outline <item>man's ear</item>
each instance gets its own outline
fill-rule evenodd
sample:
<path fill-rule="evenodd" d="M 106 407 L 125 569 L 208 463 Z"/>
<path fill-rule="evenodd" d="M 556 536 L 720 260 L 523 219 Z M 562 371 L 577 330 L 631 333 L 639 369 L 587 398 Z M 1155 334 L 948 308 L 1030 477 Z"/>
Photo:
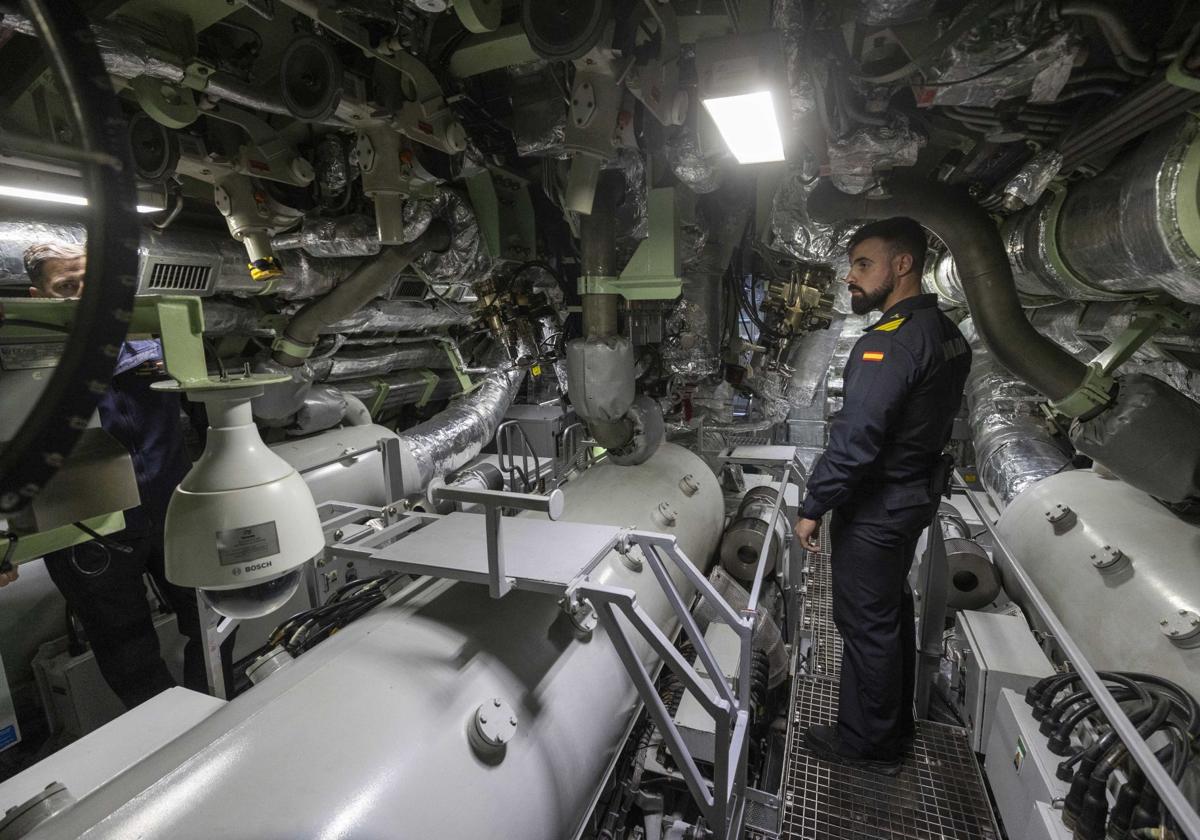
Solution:
<path fill-rule="evenodd" d="M 897 276 L 904 276 L 911 272 L 913 265 L 913 258 L 911 254 L 903 252 L 898 252 L 893 259 L 893 270 Z"/>

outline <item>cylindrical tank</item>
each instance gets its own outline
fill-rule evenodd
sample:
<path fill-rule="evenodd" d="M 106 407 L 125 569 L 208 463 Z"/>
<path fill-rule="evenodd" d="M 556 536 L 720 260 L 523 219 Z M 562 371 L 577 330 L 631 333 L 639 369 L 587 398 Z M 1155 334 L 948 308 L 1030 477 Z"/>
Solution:
<path fill-rule="evenodd" d="M 1182 520 L 1150 496 L 1118 480 L 1090 471 L 1077 470 L 1047 477 L 1024 490 L 1007 508 L 998 522 L 998 535 L 1019 560 L 1094 668 L 1151 672 L 1176 681 L 1193 693 L 1200 695 L 1200 650 L 1189 646 L 1200 640 L 1200 527 Z"/>
<path fill-rule="evenodd" d="M 786 542 L 787 530 L 786 517 L 780 516 L 771 528 L 770 520 L 778 495 L 778 489 L 770 486 L 759 486 L 747 491 L 732 522 L 726 529 L 721 541 L 720 558 L 722 566 L 732 575 L 742 581 L 749 581 L 754 578 L 764 541 L 771 539 L 771 547 L 767 553 L 765 574 L 769 574 L 776 566 L 781 551 Z"/>
<path fill-rule="evenodd" d="M 390 501 L 385 491 L 381 453 L 377 450 L 352 457 L 342 457 L 375 447 L 381 439 L 399 437 L 396 433 L 384 426 L 370 424 L 359 426 L 348 426 L 326 431 L 321 434 L 273 445 L 271 449 L 300 472 L 308 484 L 318 504 L 329 499 L 368 505 L 383 505 Z"/>
<path fill-rule="evenodd" d="M 576 836 L 637 709 L 638 696 L 602 626 L 583 638 L 552 596 L 517 590 L 492 601 L 485 586 L 435 581 L 404 603 L 384 606 L 336 634 L 34 832 L 31 838 L 196 838 L 233 837 L 378 838 L 382 837 L 559 840 Z M 666 443 L 640 466 L 597 465 L 565 485 L 566 519 L 675 533 L 683 550 L 703 570 L 714 555 L 722 521 L 722 495 L 714 475 L 695 454 Z M 668 633 L 675 629 L 669 606 L 646 564 L 627 563 L 614 551 L 592 575 L 597 582 L 633 589 L 642 608 Z M 481 756 L 467 732 L 492 707 L 511 709 L 516 728 L 503 751 Z M 656 665 L 647 645 L 635 645 L 644 662 Z M 693 592 L 676 574 L 686 600 Z"/>

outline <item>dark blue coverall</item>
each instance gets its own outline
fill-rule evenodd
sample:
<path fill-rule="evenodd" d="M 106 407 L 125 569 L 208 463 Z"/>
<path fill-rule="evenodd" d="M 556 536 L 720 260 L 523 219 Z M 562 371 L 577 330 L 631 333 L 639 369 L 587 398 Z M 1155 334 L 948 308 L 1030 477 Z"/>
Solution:
<path fill-rule="evenodd" d="M 180 632 L 187 637 L 184 666 L 185 686 L 202 692 L 207 690 L 203 640 L 194 590 L 169 584 L 164 574 L 163 531 L 167 506 L 173 491 L 192 465 L 185 451 L 178 395 L 151 390 L 155 363 L 163 359 L 161 346 L 157 340 L 124 341 L 110 388 L 97 405 L 102 426 L 130 452 L 142 504 L 125 512 L 126 528 L 104 541 L 129 548 L 129 554 L 113 550 L 97 540 L 47 555 L 45 561 L 49 574 L 84 629 L 103 677 L 128 709 L 176 684 L 162 658 L 142 575 L 149 573 L 176 616 Z"/>
<path fill-rule="evenodd" d="M 833 510 L 830 535 L 832 550 L 833 618 L 844 640 L 837 732 L 843 744 L 863 756 L 897 757 L 914 727 L 912 712 L 916 654 L 913 600 L 907 580 L 919 534 L 930 523 L 937 500 L 930 482 L 942 450 L 949 441 L 954 417 L 960 405 L 971 360 L 970 349 L 957 328 L 937 307 L 937 295 L 925 294 L 904 299 L 887 311 L 856 343 L 845 368 L 843 409 L 831 421 L 828 446 L 810 476 L 801 515 L 814 520 Z"/>

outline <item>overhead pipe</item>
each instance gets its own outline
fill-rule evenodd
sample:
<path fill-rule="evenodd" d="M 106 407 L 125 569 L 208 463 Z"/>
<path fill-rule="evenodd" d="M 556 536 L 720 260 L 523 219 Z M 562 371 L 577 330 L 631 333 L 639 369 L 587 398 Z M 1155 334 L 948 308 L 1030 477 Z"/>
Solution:
<path fill-rule="evenodd" d="M 187 63 L 155 48 L 133 34 L 124 32 L 116 27 L 100 23 L 92 23 L 90 27 L 107 72 L 113 76 L 127 80 L 143 77 L 156 79 L 173 84 L 191 86 L 188 82 L 190 75 Z M 209 75 L 197 92 L 253 111 L 290 117 L 295 116 L 278 94 L 265 93 L 228 73 L 218 70 Z M 26 16 L 5 12 L 0 23 L 22 34 L 36 37 L 38 32 Z M 339 105 L 339 112 L 349 114 L 355 103 L 346 102 Z M 344 126 L 346 121 L 332 120 L 329 124 Z"/>
<path fill-rule="evenodd" d="M 305 305 L 294 315 L 273 347 L 272 360 L 285 367 L 300 367 L 310 355 L 323 331 L 330 325 L 349 317 L 383 292 L 399 273 L 424 254 L 433 251 L 444 251 L 449 245 L 449 228 L 439 220 L 433 220 L 422 234 L 408 243 L 387 249 L 361 265 L 345 280 L 326 295 Z"/>
<path fill-rule="evenodd" d="M 1128 483 L 1167 502 L 1181 502 L 1200 497 L 1200 445 L 1193 432 L 1200 424 L 1200 406 L 1162 381 L 1137 373 L 1115 382 L 1096 365 L 1087 366 L 1033 328 L 1023 312 L 1001 235 L 987 213 L 970 199 L 966 192 L 940 183 L 900 175 L 890 183 L 891 194 L 878 198 L 840 193 L 830 182 L 822 182 L 809 197 L 809 213 L 818 220 L 879 219 L 903 215 L 914 219 L 940 237 L 954 255 L 963 288 L 978 333 L 985 346 L 1005 368 L 1044 394 L 1059 413 L 1073 419 L 1070 436 L 1077 450 L 1099 461 Z"/>
<path fill-rule="evenodd" d="M 1005 248 L 991 217 L 964 191 L 938 182 L 921 180 L 908 176 L 897 176 L 889 183 L 890 195 L 878 198 L 841 193 L 828 181 L 821 182 L 808 197 L 808 211 L 813 218 L 826 223 L 906 216 L 914 219 L 939 236 L 954 256 L 959 278 L 981 339 L 1002 365 L 1054 401 L 1064 399 L 1081 386 L 1088 372 L 1086 366 L 1032 327 L 1022 308 Z"/>
<path fill-rule="evenodd" d="M 612 460 L 621 465 L 641 464 L 652 455 L 665 435 L 660 406 L 648 396 L 636 396 L 633 345 L 627 337 L 618 334 L 619 295 L 608 293 L 586 293 L 582 295 L 584 337 L 570 342 L 567 347 L 568 391 L 578 416 L 584 421 L 596 442 L 607 449 Z M 624 190 L 624 180 L 619 172 L 603 172 L 595 193 L 593 212 L 581 220 L 581 264 L 584 282 L 604 283 L 613 281 L 617 274 L 614 220 L 618 203 Z"/>

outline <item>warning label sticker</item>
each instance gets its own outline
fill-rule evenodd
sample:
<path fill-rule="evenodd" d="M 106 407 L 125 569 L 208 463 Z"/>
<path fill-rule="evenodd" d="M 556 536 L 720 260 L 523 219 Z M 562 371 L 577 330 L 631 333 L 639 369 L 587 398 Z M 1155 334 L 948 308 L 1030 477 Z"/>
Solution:
<path fill-rule="evenodd" d="M 275 521 L 271 521 L 255 525 L 216 532 L 216 542 L 219 561 L 222 566 L 243 564 L 279 553 L 279 543 Z"/>
<path fill-rule="evenodd" d="M 17 741 L 17 731 L 15 725 L 10 725 L 0 729 L 0 749 L 7 747 Z"/>

